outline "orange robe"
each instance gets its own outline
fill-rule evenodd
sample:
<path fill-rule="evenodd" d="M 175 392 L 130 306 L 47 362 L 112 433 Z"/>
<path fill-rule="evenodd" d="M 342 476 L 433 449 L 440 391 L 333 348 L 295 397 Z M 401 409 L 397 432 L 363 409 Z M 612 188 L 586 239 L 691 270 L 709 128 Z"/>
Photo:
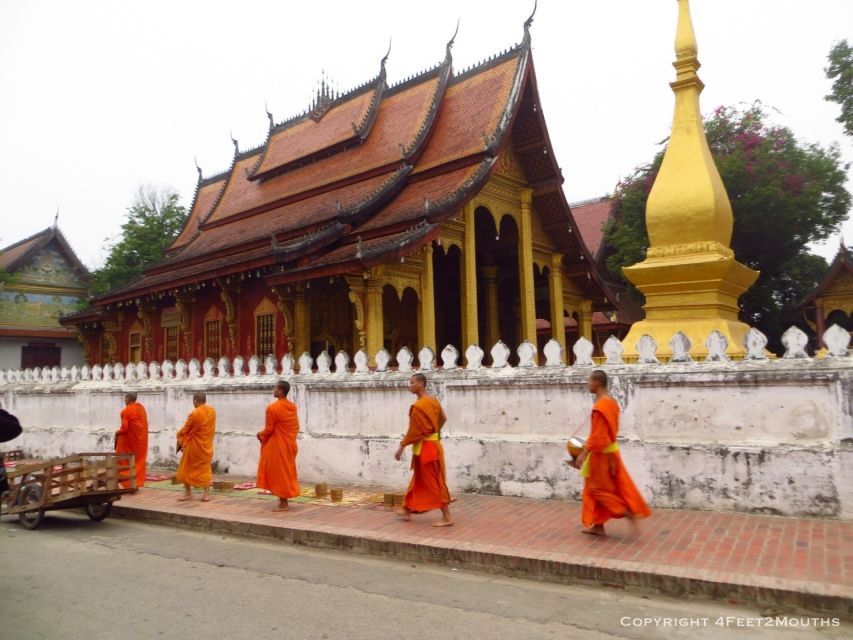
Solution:
<path fill-rule="evenodd" d="M 297 475 L 296 458 L 298 450 L 296 438 L 299 431 L 299 425 L 296 405 L 285 397 L 276 400 L 267 407 L 265 417 L 265 429 L 260 433 L 261 451 L 257 474 L 257 487 L 268 490 L 278 497 L 284 499 L 300 496 L 300 488 Z"/>
<path fill-rule="evenodd" d="M 148 424 L 146 411 L 141 403 L 135 402 L 126 406 L 121 412 L 121 427 L 117 433 L 115 448 L 116 453 L 135 453 L 135 467 L 136 487 L 144 486 L 146 474 L 146 460 L 148 448 Z M 129 481 L 124 481 L 121 486 L 130 487 Z"/>
<path fill-rule="evenodd" d="M 585 479 L 582 507 L 582 522 L 585 527 L 606 523 L 611 518 L 621 518 L 631 514 L 639 518 L 648 517 L 651 513 L 647 505 L 634 484 L 623 464 L 619 452 L 603 453 L 605 448 L 615 442 L 617 437 L 620 411 L 616 401 L 608 397 L 603 397 L 594 404 L 592 411 L 592 420 L 590 436 L 586 441 L 589 474 Z"/>
<path fill-rule="evenodd" d="M 436 398 L 425 396 L 416 401 L 411 407 L 409 413 L 409 426 L 406 436 L 401 442 L 402 446 L 421 444 L 420 454 L 415 454 L 414 446 L 411 466 L 413 473 L 404 502 L 405 507 L 416 514 L 440 508 L 449 504 L 451 499 L 446 483 L 446 472 L 443 447 L 440 441 L 424 439 L 433 434 L 438 434 L 443 424 L 443 414 L 441 406 Z"/>
<path fill-rule="evenodd" d="M 176 478 L 178 482 L 195 487 L 205 488 L 210 486 L 213 478 L 211 465 L 214 453 L 214 442 L 216 415 L 215 410 L 209 406 L 204 404 L 197 407 L 190 413 L 184 426 L 177 434 L 178 443 L 182 446 L 182 455 L 179 465 Z"/>

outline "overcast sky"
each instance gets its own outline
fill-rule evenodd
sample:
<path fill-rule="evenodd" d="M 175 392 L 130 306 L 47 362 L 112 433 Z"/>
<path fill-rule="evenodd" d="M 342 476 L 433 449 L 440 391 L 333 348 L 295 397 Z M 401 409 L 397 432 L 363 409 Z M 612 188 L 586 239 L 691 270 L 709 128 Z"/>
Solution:
<path fill-rule="evenodd" d="M 196 181 L 195 156 L 207 176 L 228 167 L 233 151 L 229 130 L 244 149 L 263 142 L 267 128 L 265 101 L 278 121 L 305 109 L 323 69 L 343 91 L 376 75 L 390 38 L 394 39 L 387 72 L 392 83 L 440 61 L 458 18 L 462 21 L 453 54 L 457 70 L 519 42 L 532 1 L 484 0 L 272 2 L 158 2 L 0 1 L 0 247 L 51 225 L 58 206 L 62 230 L 88 267 L 102 263 L 104 239 L 115 234 L 140 183 L 174 186 L 189 207 Z M 541 0 L 532 30 L 535 65 L 545 114 L 570 202 L 606 194 L 636 166 L 649 160 L 669 131 L 673 101 L 671 89 L 676 0 Z M 840 144 L 846 161 L 853 161 L 853 146 L 835 120 L 840 108 L 822 98 L 831 88 L 823 73 L 832 42 L 853 36 L 853 3 L 849 0 L 692 0 L 703 82 L 702 111 L 758 99 L 778 110 L 775 121 L 788 126 L 804 141 Z M 838 243 L 837 237 L 817 251 L 832 258 Z M 849 218 L 844 230 L 848 244 L 853 242 L 853 223 Z"/>

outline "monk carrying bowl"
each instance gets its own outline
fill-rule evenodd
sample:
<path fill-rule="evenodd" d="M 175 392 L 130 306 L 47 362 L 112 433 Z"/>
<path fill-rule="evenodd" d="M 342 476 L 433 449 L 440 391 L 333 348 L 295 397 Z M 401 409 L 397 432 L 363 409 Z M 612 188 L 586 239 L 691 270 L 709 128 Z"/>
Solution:
<path fill-rule="evenodd" d="M 567 445 L 567 450 L 572 459 L 576 459 L 580 455 L 583 450 L 585 443 L 584 439 L 574 436 L 568 440 Z"/>

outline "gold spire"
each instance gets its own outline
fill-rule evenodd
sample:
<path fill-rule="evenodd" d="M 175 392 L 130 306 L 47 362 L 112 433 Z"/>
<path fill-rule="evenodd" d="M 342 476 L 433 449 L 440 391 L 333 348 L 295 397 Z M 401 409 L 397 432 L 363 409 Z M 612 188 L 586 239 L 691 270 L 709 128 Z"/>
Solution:
<path fill-rule="evenodd" d="M 696 73 L 700 65 L 696 57 L 697 47 L 687 0 L 679 0 L 679 17 L 675 45 L 677 78 L 671 85 L 676 100 L 671 135 L 660 171 L 647 201 L 647 225 L 650 242 L 649 258 L 656 256 L 664 247 L 700 243 L 705 243 L 705 251 L 715 251 L 723 255 L 732 255 L 729 246 L 732 230 L 732 215 L 730 203 L 707 144 L 700 108 L 699 96 L 704 86 Z"/>
<path fill-rule="evenodd" d="M 679 13 L 675 44 L 675 51 L 677 59 L 681 60 L 689 58 L 695 58 L 698 54 L 698 48 L 690 14 L 689 4 L 688 0 L 678 0 L 679 4 Z"/>
<path fill-rule="evenodd" d="M 624 269 L 625 274 L 646 296 L 646 319 L 634 325 L 626 339 L 626 353 L 635 353 L 635 343 L 642 334 L 651 334 L 666 353 L 673 333 L 680 331 L 688 335 L 697 353 L 703 353 L 705 339 L 711 331 L 717 330 L 727 337 L 731 356 L 743 353 L 742 339 L 749 327 L 738 321 L 738 297 L 753 284 L 758 274 L 736 261 L 730 247 L 733 225 L 731 204 L 708 146 L 702 119 L 699 98 L 704 86 L 697 74 L 700 64 L 697 57 L 698 48 L 689 9 L 689 0 L 678 0 L 679 9 L 675 43 L 675 60 L 676 80 L 670 84 L 675 96 L 672 130 L 661 166 L 646 203 L 646 224 L 650 242 L 645 261 Z"/>

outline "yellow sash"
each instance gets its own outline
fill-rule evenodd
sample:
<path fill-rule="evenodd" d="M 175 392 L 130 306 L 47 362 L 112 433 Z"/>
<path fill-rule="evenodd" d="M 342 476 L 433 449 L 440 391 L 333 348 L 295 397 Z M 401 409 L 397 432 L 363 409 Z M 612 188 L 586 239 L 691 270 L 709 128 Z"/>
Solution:
<path fill-rule="evenodd" d="M 422 447 L 422 443 L 425 441 L 439 441 L 440 439 L 438 433 L 433 433 L 423 439 L 412 444 L 412 452 L 414 456 L 420 455 Z"/>
<path fill-rule="evenodd" d="M 603 449 L 601 453 L 612 453 L 620 451 L 617 442 L 612 442 Z M 588 454 L 585 459 L 582 467 L 581 472 L 582 477 L 589 477 L 590 473 L 589 468 L 589 461 L 590 459 Z"/>

